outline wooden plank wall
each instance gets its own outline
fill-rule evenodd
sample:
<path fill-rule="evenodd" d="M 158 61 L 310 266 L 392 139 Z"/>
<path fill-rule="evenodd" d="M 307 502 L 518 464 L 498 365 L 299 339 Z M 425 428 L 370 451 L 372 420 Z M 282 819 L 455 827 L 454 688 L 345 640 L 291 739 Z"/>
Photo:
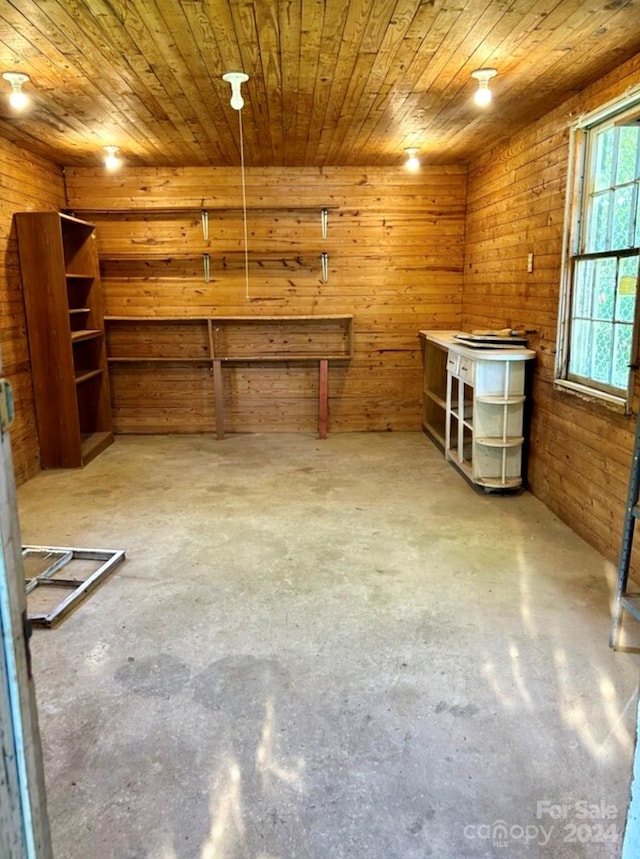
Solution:
<path fill-rule="evenodd" d="M 39 470 L 39 450 L 30 369 L 26 324 L 13 215 L 16 211 L 39 210 L 58 210 L 66 203 L 62 169 L 22 150 L 8 141 L 0 139 L 0 348 L 2 352 L 3 375 L 11 381 L 15 400 L 16 419 L 11 431 L 16 483 L 21 484 Z"/>
<path fill-rule="evenodd" d="M 248 168 L 246 182 L 248 212 L 249 294 L 245 283 L 240 174 L 238 168 L 124 169 L 114 177 L 99 169 L 66 169 L 68 206 L 96 222 L 107 315 L 303 315 L 354 314 L 354 357 L 350 364 L 330 367 L 330 431 L 415 430 L 420 428 L 421 376 L 418 329 L 458 327 L 461 307 L 466 167 L 426 167 L 414 175 L 402 169 Z M 111 379 L 117 432 L 206 431 L 213 427 L 211 384 L 205 367 L 113 365 Z M 228 431 L 315 431 L 316 424 L 318 372 L 294 364 L 244 365 L 224 369 Z M 329 207 L 327 238 L 321 238 L 320 209 Z M 329 254 L 329 281 L 322 282 L 320 253 Z M 209 240 L 203 238 L 200 209 L 209 211 Z M 202 252 L 210 254 L 210 282 L 204 282 Z M 191 207 L 192 212 L 169 212 L 171 208 Z"/>
<path fill-rule="evenodd" d="M 570 121 L 624 93 L 630 85 L 637 85 L 640 71 L 640 57 L 636 57 L 508 142 L 472 162 L 469 174 L 462 326 L 469 329 L 507 326 L 536 330 L 529 343 L 538 352 L 535 370 L 528 478 L 531 491 L 585 539 L 609 559 L 618 560 L 635 420 L 553 388 L 554 364 L 559 295 L 561 253 Z M 534 272 L 527 273 L 527 254 L 534 253 Z"/>

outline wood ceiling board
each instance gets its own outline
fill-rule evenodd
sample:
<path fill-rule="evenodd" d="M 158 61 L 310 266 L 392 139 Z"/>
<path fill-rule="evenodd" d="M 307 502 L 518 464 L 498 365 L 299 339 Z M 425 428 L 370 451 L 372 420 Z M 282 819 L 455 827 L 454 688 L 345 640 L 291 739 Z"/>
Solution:
<path fill-rule="evenodd" d="M 348 3 L 348 13 L 340 44 L 336 65 L 332 74 L 332 83 L 321 128 L 317 157 L 322 163 L 331 163 L 327 156 L 332 140 L 341 139 L 348 121 L 349 109 L 358 109 L 369 69 L 375 58 L 374 51 L 362 51 L 363 41 L 370 44 L 374 33 L 381 20 L 388 16 L 386 4 L 382 3 L 376 4 L 363 0 Z M 370 36 L 366 33 L 370 27 Z"/>
<path fill-rule="evenodd" d="M 350 106 L 343 112 L 349 116 L 349 125 L 345 134 L 336 137 L 327 155 L 328 163 L 348 163 L 362 140 L 367 139 L 363 131 L 369 125 L 378 105 L 382 104 L 392 88 L 391 83 L 386 81 L 391 63 L 399 64 L 396 55 L 413 21 L 415 6 L 412 0 L 398 0 L 393 6 L 391 16 L 383 37 L 371 63 L 367 79 L 363 84 L 357 100 L 353 99 L 354 107 Z"/>
<path fill-rule="evenodd" d="M 320 134 L 323 126 L 326 104 L 331 93 L 332 79 L 337 62 L 339 47 L 347 16 L 347 4 L 338 4 L 326 3 L 323 17 L 318 60 L 313 90 L 313 94 L 308 124 L 306 131 L 306 143 L 304 161 L 306 165 L 318 164 L 317 151 Z"/>
<path fill-rule="evenodd" d="M 180 4 L 185 14 L 188 30 L 187 37 L 198 49 L 211 83 L 212 110 L 215 118 L 213 126 L 219 138 L 219 146 L 224 154 L 218 163 L 239 163 L 240 156 L 239 147 L 238 119 L 234 110 L 230 108 L 230 85 L 222 80 L 222 75 L 227 72 L 241 70 L 242 61 L 234 39 L 230 40 L 227 35 L 229 31 L 233 32 L 233 21 L 230 14 L 207 14 L 205 4 L 200 0 L 181 0 Z"/>
<path fill-rule="evenodd" d="M 153 151 L 153 131 L 148 125 L 148 118 L 153 119 L 145 102 L 149 98 L 138 98 L 130 89 L 138 79 L 128 72 L 126 63 L 111 63 L 107 47 L 91 27 L 85 31 L 78 28 L 74 19 L 63 10 L 58 26 L 47 18 L 42 9 L 46 5 L 24 0 L 21 7 L 28 19 L 9 4 L 2 5 L 3 20 L 15 28 L 15 32 L 24 33 L 23 44 L 29 44 L 17 68 L 36 63 L 40 72 L 30 71 L 33 82 L 26 87 L 37 104 L 46 104 L 50 118 L 42 124 L 64 134 L 67 121 L 83 98 L 87 104 L 86 113 L 90 116 L 90 105 L 94 110 L 94 133 L 98 138 L 89 144 L 94 151 L 121 134 L 127 139 L 138 138 L 140 147 Z M 102 103 L 112 123 L 111 129 L 102 130 L 103 138 L 99 138 L 101 120 L 98 111 Z M 56 135 L 49 145 L 55 149 L 65 145 Z M 103 57 L 99 72 L 96 76 L 95 51 Z M 119 111 L 113 111 L 114 93 L 118 97 Z M 118 119 L 129 114 L 130 121 L 119 124 Z M 157 153 L 160 158 L 164 149 L 158 144 Z M 42 87 L 37 86 L 41 78 L 47 83 Z M 13 115 L 3 105 L 7 118 Z M 110 55 L 116 58 L 122 55 L 117 51 Z M 84 49 L 74 42 L 74 37 L 79 40 Z M 23 118 L 16 118 L 16 124 L 24 122 Z M 175 157 L 179 157 L 179 149 L 175 148 Z M 84 140 L 91 141 L 91 133 Z M 86 159 L 87 142 L 83 154 Z M 65 163 L 74 163 L 72 158 Z M 34 41 L 28 42 L 27 35 Z"/>
<path fill-rule="evenodd" d="M 640 2 L 549 0 L 543 5 L 533 0 L 500 3 L 481 0 L 453 4 L 440 0 L 270 0 L 26 0 L 6 0 L 0 6 L 0 52 L 3 69 L 27 72 L 34 106 L 30 116 L 14 116 L 3 101 L 0 110 L 0 128 L 10 140 L 59 164 L 85 166 L 101 164 L 101 146 L 117 144 L 129 166 L 237 166 L 239 162 L 239 118 L 229 105 L 230 87 L 220 79 L 225 71 L 244 70 L 251 78 L 243 87 L 245 106 L 242 115 L 247 166 L 400 165 L 407 145 L 419 146 L 423 155 L 440 163 L 469 159 L 482 147 L 490 147 L 568 98 L 640 51 Z M 475 87 L 469 72 L 480 66 L 496 66 L 494 110 L 481 113 L 470 103 Z"/>

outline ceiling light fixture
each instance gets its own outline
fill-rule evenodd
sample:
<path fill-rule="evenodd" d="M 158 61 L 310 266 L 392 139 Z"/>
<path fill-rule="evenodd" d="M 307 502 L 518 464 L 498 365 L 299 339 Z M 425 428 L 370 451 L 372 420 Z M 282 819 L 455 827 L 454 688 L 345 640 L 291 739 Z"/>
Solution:
<path fill-rule="evenodd" d="M 232 93 L 230 102 L 232 109 L 239 111 L 244 107 L 244 101 L 241 91 L 241 84 L 246 82 L 249 80 L 249 76 L 245 73 L 241 72 L 228 72 L 223 75 L 222 79 L 231 85 Z"/>
<path fill-rule="evenodd" d="M 487 106 L 492 101 L 492 94 L 489 88 L 489 81 L 498 74 L 496 68 L 483 68 L 472 71 L 471 76 L 478 81 L 478 88 L 474 95 L 474 99 L 477 105 L 481 107 Z"/>
<path fill-rule="evenodd" d="M 104 159 L 106 170 L 113 171 L 119 168 L 121 164 L 121 160 L 117 155 L 120 147 L 112 145 L 108 145 L 103 147 L 103 148 L 107 154 Z"/>
<path fill-rule="evenodd" d="M 11 84 L 12 90 L 9 96 L 9 102 L 12 108 L 19 111 L 23 110 L 29 104 L 29 99 L 27 94 L 22 89 L 23 84 L 29 81 L 29 76 L 23 73 L 11 72 L 5 72 L 1 76 Z"/>
<path fill-rule="evenodd" d="M 249 81 L 249 76 L 243 72 L 227 72 L 221 78 L 231 85 L 232 92 L 230 102 L 231 107 L 238 112 L 241 176 L 243 215 L 245 274 L 245 292 L 246 300 L 250 301 L 249 272 L 248 239 L 246 191 L 242 114 L 244 103 L 241 91 L 241 84 Z"/>
<path fill-rule="evenodd" d="M 413 172 L 417 171 L 420 166 L 420 162 L 417 156 L 418 151 L 419 153 L 419 148 L 415 147 L 411 147 L 405 149 L 407 156 L 407 160 L 405 163 L 405 167 L 409 170 Z"/>

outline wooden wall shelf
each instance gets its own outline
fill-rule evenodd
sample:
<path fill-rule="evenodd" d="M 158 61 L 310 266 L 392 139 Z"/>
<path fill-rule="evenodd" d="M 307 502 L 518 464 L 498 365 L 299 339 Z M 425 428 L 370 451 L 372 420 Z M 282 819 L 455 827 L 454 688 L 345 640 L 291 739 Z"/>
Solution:
<path fill-rule="evenodd" d="M 143 218 L 147 216 L 152 217 L 169 217 L 185 215 L 199 215 L 204 211 L 212 213 L 218 216 L 228 213 L 236 214 L 245 210 L 240 206 L 220 206 L 213 203 L 196 206 L 171 207 L 149 206 L 143 201 L 140 206 L 134 207 L 104 208 L 77 208 L 68 217 L 88 218 L 94 216 Z M 336 204 L 293 205 L 250 205 L 246 207 L 247 212 L 318 212 L 322 210 L 335 211 L 341 208 Z"/>
<path fill-rule="evenodd" d="M 330 211 L 335 211 L 338 206 L 311 205 L 272 206 L 262 205 L 249 207 L 247 211 L 254 226 L 246 252 L 243 225 L 243 208 L 234 206 L 170 207 L 127 207 L 120 209 L 83 209 L 82 213 L 97 219 L 100 231 L 102 272 L 105 280 L 119 281 L 161 276 L 177 278 L 196 277 L 206 283 L 210 282 L 212 272 L 241 273 L 248 261 L 257 274 L 287 278 L 301 272 L 307 277 L 317 275 L 324 283 L 328 278 L 328 251 L 326 245 Z"/>
<path fill-rule="evenodd" d="M 328 430 L 328 367 L 330 362 L 349 361 L 353 354 L 353 315 L 329 315 L 325 316 L 260 316 L 152 317 L 106 316 L 108 362 L 117 363 L 152 363 L 157 364 L 210 363 L 214 385 L 216 432 L 218 439 L 225 438 L 222 364 L 266 363 L 310 363 L 318 365 L 319 380 L 318 395 L 318 433 L 320 438 L 326 438 Z"/>

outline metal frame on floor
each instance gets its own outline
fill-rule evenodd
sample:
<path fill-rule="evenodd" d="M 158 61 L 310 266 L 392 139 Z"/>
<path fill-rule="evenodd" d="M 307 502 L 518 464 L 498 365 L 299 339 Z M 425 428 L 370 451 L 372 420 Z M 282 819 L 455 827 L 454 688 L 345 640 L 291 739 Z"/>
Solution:
<path fill-rule="evenodd" d="M 48 613 L 28 615 L 28 620 L 32 625 L 50 628 L 63 619 L 84 598 L 125 559 L 125 550 L 110 550 L 33 546 L 22 546 L 23 560 L 30 555 L 36 555 L 52 562 L 43 572 L 30 579 L 26 579 L 26 592 L 27 596 L 38 587 L 55 587 L 74 588 L 71 592 Z M 55 574 L 73 560 L 104 561 L 87 579 L 77 579 L 55 578 Z"/>

